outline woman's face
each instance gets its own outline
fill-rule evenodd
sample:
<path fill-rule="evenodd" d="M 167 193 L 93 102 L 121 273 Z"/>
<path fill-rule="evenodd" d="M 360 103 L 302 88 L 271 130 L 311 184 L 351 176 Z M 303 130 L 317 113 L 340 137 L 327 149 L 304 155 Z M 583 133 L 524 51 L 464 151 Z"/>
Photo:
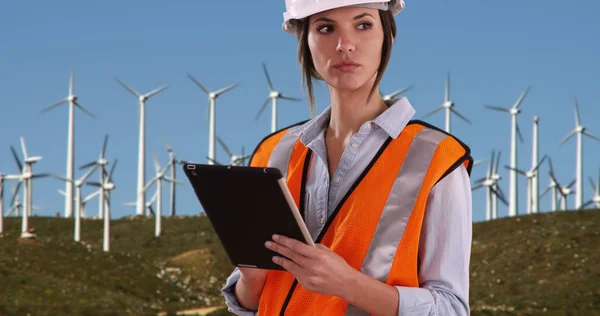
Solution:
<path fill-rule="evenodd" d="M 357 7 L 342 7 L 313 15 L 309 18 L 308 43 L 315 68 L 321 77 L 330 85 L 339 90 L 355 90 L 363 86 L 375 77 L 380 63 L 384 36 L 378 9 Z"/>

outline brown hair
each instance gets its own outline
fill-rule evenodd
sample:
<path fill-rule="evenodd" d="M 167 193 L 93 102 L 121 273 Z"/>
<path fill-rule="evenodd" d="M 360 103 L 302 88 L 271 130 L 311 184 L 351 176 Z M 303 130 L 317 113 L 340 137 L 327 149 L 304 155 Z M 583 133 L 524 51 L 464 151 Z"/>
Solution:
<path fill-rule="evenodd" d="M 308 94 L 311 114 L 316 113 L 316 106 L 314 100 L 314 92 L 312 79 L 323 80 L 315 69 L 308 44 L 308 32 L 309 24 L 307 19 L 301 20 L 296 20 L 292 22 L 296 25 L 297 30 L 296 35 L 298 39 L 298 59 L 301 66 L 303 76 L 302 83 Z M 389 11 L 378 10 L 384 34 L 384 38 L 381 55 L 381 61 L 378 70 L 376 79 L 367 99 L 369 101 L 374 91 L 380 82 L 382 78 L 389 61 L 391 54 L 393 40 L 396 36 L 396 25 L 393 14 Z"/>

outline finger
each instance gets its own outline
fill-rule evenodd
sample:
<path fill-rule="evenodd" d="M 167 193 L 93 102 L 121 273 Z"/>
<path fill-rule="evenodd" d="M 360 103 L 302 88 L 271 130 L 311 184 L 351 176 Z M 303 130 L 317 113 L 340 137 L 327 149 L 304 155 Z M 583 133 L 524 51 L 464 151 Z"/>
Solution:
<path fill-rule="evenodd" d="M 316 253 L 314 248 L 306 244 L 295 239 L 290 238 L 275 234 L 273 236 L 273 240 L 280 244 L 285 246 L 306 257 L 312 258 L 316 256 Z"/>
<path fill-rule="evenodd" d="M 308 262 L 308 258 L 283 245 L 273 242 L 267 241 L 265 244 L 267 248 L 272 250 L 290 259 L 299 265 L 304 267 L 306 266 Z"/>
<path fill-rule="evenodd" d="M 281 266 L 286 270 L 293 274 L 297 279 L 299 277 L 298 276 L 302 275 L 303 268 L 294 262 L 285 258 L 278 256 L 274 256 L 272 259 L 274 263 L 275 263 Z"/>

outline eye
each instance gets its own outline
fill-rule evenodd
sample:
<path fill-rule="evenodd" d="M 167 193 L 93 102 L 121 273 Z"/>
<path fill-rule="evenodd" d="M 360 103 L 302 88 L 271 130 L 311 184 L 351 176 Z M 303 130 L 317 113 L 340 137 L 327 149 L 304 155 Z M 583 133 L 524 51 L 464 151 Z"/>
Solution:
<path fill-rule="evenodd" d="M 322 25 L 318 27 L 317 26 L 317 31 L 324 34 L 329 33 L 333 30 L 332 26 L 328 25 Z"/>
<path fill-rule="evenodd" d="M 362 30 L 366 30 L 371 28 L 372 26 L 373 25 L 369 22 L 366 22 L 362 23 L 358 25 L 358 29 Z"/>

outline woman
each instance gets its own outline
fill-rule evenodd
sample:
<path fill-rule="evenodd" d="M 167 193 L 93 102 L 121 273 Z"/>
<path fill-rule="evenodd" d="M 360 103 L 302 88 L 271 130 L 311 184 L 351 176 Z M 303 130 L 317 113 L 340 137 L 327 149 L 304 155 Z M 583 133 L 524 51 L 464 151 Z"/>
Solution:
<path fill-rule="evenodd" d="M 298 36 L 299 44 L 298 56 L 313 112 L 314 106 L 312 79 L 322 79 L 329 87 L 331 105 L 318 116 L 267 136 L 256 148 L 251 161 L 252 166 L 278 167 L 286 178 L 287 184 L 315 242 L 316 248 L 279 235 L 264 245 L 278 254 L 272 260 L 283 267 L 284 271 L 236 268 L 222 290 L 230 311 L 240 315 L 455 315 L 469 315 L 469 268 L 471 237 L 471 199 L 469 178 L 472 161 L 469 148 L 457 139 L 426 123 L 411 120 L 415 111 L 406 98 L 385 101 L 380 97 L 378 85 L 387 66 L 396 32 L 394 16 L 404 8 L 403 0 L 286 0 L 283 29 Z"/>

